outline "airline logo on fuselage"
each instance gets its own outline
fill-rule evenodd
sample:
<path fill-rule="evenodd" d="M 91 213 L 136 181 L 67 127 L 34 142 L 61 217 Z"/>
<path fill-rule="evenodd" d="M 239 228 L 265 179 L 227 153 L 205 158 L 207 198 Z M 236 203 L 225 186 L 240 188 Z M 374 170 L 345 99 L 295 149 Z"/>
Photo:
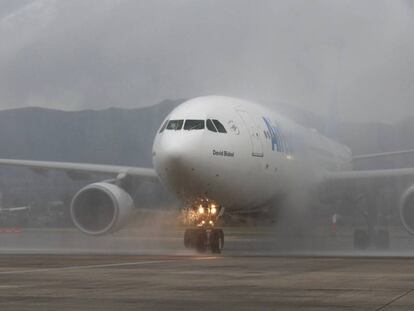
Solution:
<path fill-rule="evenodd" d="M 288 153 L 287 143 L 282 133 L 281 132 L 280 128 L 272 124 L 272 123 L 268 118 L 264 117 L 263 118 L 263 119 L 268 129 L 268 130 L 270 137 L 273 152 L 274 151 Z"/>

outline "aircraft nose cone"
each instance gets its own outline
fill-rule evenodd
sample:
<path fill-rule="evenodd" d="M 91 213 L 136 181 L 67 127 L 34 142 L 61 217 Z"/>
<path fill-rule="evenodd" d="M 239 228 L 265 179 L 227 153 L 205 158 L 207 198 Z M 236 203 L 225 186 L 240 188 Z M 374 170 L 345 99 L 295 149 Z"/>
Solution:
<path fill-rule="evenodd" d="M 159 147 L 157 151 L 154 165 L 161 173 L 170 169 L 175 168 L 182 162 L 183 162 L 183 158 L 185 154 L 183 150 L 184 150 L 182 144 L 176 143 L 174 144 L 166 142 L 163 142 Z"/>
<path fill-rule="evenodd" d="M 165 186 L 180 196 L 191 188 L 191 183 L 194 178 L 193 174 L 197 166 L 197 158 L 198 150 L 196 141 L 188 140 L 183 140 L 175 138 L 170 140 L 163 140 L 159 145 L 157 149 L 156 154 L 154 157 L 154 167 Z"/>

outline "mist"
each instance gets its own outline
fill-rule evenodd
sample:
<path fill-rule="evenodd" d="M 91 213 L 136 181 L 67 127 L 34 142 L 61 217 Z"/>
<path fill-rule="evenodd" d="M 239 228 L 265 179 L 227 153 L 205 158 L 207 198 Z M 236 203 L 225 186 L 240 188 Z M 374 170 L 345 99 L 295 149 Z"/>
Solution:
<path fill-rule="evenodd" d="M 101 163 L 150 167 L 152 140 L 162 120 L 179 103 L 192 97 L 214 94 L 245 98 L 273 107 L 308 127 L 315 128 L 349 146 L 357 154 L 391 151 L 414 147 L 412 132 L 414 85 L 414 7 L 411 1 L 261 1 L 259 5 L 250 1 L 187 1 L 80 0 L 68 1 L 46 0 L 5 0 L 0 3 L 0 144 L 0 157 L 59 161 Z M 133 197 L 140 209 L 129 226 L 110 237 L 86 238 L 74 231 L 73 224 L 67 221 L 69 198 L 87 183 L 103 179 L 73 180 L 63 174 L 44 175 L 2 168 L 0 182 L 4 207 L 29 206 L 45 206 L 54 201 L 62 201 L 64 224 L 58 224 L 66 230 L 50 237 L 43 229 L 34 235 L 24 234 L 25 238 L 1 236 L 6 251 L 19 245 L 23 249 L 71 249 L 107 251 L 157 251 L 180 249 L 182 236 L 179 212 L 180 204 L 159 186 L 138 188 Z M 272 250 L 325 250 L 335 244 L 331 240 L 325 246 L 320 234 L 330 232 L 330 207 L 324 207 L 325 215 L 314 215 L 319 222 L 311 228 L 305 228 L 311 216 L 305 208 L 314 198 L 302 184 L 302 192 L 279 205 L 286 209 L 291 208 L 292 215 L 281 213 L 279 223 L 258 223 L 275 239 L 270 244 L 242 246 L 255 224 L 238 235 L 237 226 L 246 222 L 231 224 L 230 232 L 236 231 L 236 237 L 230 245 L 230 252 L 238 247 Z M 357 168 L 365 169 L 413 167 L 413 160 L 407 157 L 394 162 L 374 161 Z M 28 227 L 53 227 L 58 223 L 37 208 Z M 341 237 L 350 238 L 349 228 L 344 227 Z M 304 241 L 299 239 L 310 234 L 317 235 Z M 159 212 L 169 210 L 165 217 Z"/>
<path fill-rule="evenodd" d="M 5 0 L 0 7 L 0 108 L 39 106 L 68 110 L 99 109 L 110 107 L 136 107 L 152 105 L 166 98 L 184 98 L 212 94 L 228 95 L 261 101 L 271 105 L 279 101 L 289 103 L 328 116 L 334 111 L 344 120 L 395 122 L 408 114 L 414 114 L 414 107 L 411 102 L 414 94 L 413 6 L 411 1 L 273 1 L 261 1 L 260 5 L 247 1 L 158 1 L 100 0 L 81 1 L 31 0 Z"/>
<path fill-rule="evenodd" d="M 0 0 L 0 279 L 0 309 L 31 310 L 221 309 L 226 310 L 301 309 L 411 309 L 413 297 L 414 215 L 414 0 L 10 0 Z"/>

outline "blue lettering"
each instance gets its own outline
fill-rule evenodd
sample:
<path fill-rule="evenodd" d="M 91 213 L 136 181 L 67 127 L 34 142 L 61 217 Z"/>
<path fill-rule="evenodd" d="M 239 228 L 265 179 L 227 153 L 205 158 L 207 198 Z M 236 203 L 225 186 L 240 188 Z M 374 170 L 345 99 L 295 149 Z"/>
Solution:
<path fill-rule="evenodd" d="M 263 116 L 263 119 L 269 131 L 272 145 L 272 149 L 274 152 L 275 148 L 277 152 L 283 152 L 287 154 L 289 154 L 290 153 L 288 145 L 288 143 L 285 138 L 281 131 L 281 129 L 276 126 L 272 125 L 271 121 Z"/>
<path fill-rule="evenodd" d="M 272 146 L 272 150 L 274 151 L 276 146 L 276 149 L 279 153 L 281 150 L 280 145 L 280 141 L 278 141 L 278 138 L 276 130 L 267 118 L 263 117 L 263 119 L 269 131 L 271 139 Z"/>

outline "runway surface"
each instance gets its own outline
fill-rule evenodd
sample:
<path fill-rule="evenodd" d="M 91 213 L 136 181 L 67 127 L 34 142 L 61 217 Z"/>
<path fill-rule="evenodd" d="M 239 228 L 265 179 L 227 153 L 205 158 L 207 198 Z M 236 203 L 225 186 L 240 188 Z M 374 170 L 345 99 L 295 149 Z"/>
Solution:
<path fill-rule="evenodd" d="M 116 256 L 24 255 L 1 255 L 0 260 L 0 310 L 7 310 L 412 310 L 414 303 L 414 259 L 337 258 L 256 256 L 250 257 L 223 256 Z"/>
<path fill-rule="evenodd" d="M 145 227 L 125 229 L 110 235 L 100 236 L 88 236 L 75 229 L 23 229 L 19 232 L 0 230 L 0 254 L 33 253 L 62 254 L 109 254 L 160 255 L 191 255 L 195 252 L 188 251 L 183 248 L 183 228 L 161 228 L 155 225 L 149 225 Z M 409 257 L 414 256 L 414 238 L 399 228 L 392 228 L 391 233 L 391 249 L 383 250 L 372 247 L 363 252 L 354 250 L 352 240 L 352 230 L 344 230 L 335 236 L 326 233 L 310 234 L 299 236 L 289 236 L 281 235 L 270 228 L 231 228 L 225 228 L 225 255 L 245 255 L 249 256 L 253 255 L 312 256 L 365 256 L 369 255 L 380 256 L 404 256 Z"/>
<path fill-rule="evenodd" d="M 228 229 L 225 250 L 222 255 L 199 254 L 183 249 L 181 231 L 164 232 L 124 230 L 112 236 L 95 238 L 85 236 L 74 230 L 35 229 L 0 234 L 0 310 L 414 310 L 414 276 L 413 239 L 398 232 L 392 235 L 393 243 L 391 250 L 385 251 L 372 249 L 365 252 L 353 252 L 350 236 L 345 233 L 335 237 L 289 238 L 275 237 L 266 230 L 250 230 Z"/>

